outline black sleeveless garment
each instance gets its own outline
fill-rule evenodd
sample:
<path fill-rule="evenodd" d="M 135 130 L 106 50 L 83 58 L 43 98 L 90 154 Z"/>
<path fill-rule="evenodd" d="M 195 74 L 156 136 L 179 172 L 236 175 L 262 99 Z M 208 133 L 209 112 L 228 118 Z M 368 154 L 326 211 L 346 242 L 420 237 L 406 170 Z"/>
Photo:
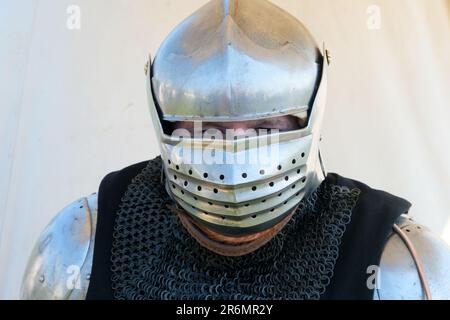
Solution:
<path fill-rule="evenodd" d="M 223 257 L 203 248 L 185 230 L 174 213 L 166 207 L 174 204 L 166 192 L 161 175 L 162 162 L 159 157 L 153 160 L 137 164 L 106 176 L 100 186 L 98 196 L 98 216 L 94 250 L 93 265 L 87 299 L 95 300 L 126 299 L 146 300 L 187 299 L 241 300 L 364 299 L 369 300 L 373 298 L 373 291 L 367 284 L 373 270 L 368 268 L 379 264 L 383 249 L 395 221 L 402 214 L 407 213 L 411 205 L 408 201 L 382 191 L 375 190 L 362 183 L 330 173 L 317 190 L 301 202 L 291 221 L 266 245 L 252 253 L 242 257 Z"/>

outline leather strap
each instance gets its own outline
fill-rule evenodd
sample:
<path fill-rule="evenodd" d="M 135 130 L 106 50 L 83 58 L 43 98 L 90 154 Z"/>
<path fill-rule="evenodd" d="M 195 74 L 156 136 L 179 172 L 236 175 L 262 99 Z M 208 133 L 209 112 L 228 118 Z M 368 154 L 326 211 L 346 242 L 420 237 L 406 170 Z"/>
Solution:
<path fill-rule="evenodd" d="M 405 232 L 395 223 L 393 227 L 395 234 L 396 232 L 405 244 L 411 255 L 416 265 L 418 272 L 419 277 L 423 288 L 425 292 L 426 300 L 432 300 L 432 296 L 428 281 L 423 264 L 414 245 Z"/>

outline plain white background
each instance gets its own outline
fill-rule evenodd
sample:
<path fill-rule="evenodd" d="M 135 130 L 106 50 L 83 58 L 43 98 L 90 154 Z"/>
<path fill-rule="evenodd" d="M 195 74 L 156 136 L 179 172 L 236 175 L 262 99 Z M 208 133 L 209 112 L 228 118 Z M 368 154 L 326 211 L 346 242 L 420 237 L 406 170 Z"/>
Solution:
<path fill-rule="evenodd" d="M 207 1 L 203 0 L 57 0 L 0 0 L 0 298 L 17 298 L 21 279 L 29 253 L 39 234 L 53 216 L 70 202 L 96 191 L 100 181 L 108 172 L 157 156 L 158 149 L 147 108 L 145 88 L 144 65 L 148 53 L 155 54 L 164 37 L 180 22 Z M 444 0 L 275 0 L 272 1 L 305 22 L 320 43 L 324 40 L 334 56 L 329 77 L 329 100 L 323 135 L 323 151 L 327 169 L 413 201 L 412 215 L 450 242 L 450 149 L 448 125 L 450 121 L 450 22 L 450 2 Z M 68 30 L 67 23 L 69 5 L 78 5 L 81 10 L 81 30 Z"/>

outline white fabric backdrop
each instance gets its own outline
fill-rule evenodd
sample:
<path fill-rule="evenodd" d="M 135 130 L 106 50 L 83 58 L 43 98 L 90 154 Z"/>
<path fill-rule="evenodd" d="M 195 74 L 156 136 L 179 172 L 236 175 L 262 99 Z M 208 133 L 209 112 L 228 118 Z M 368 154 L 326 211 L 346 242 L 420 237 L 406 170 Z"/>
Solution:
<path fill-rule="evenodd" d="M 148 51 L 155 53 L 161 42 L 174 26 L 206 1 L 202 0 L 57 0 L 0 0 L 0 291 L 0 298 L 17 298 L 20 282 L 27 258 L 38 235 L 52 217 L 68 203 L 96 191 L 101 178 L 109 172 L 158 155 L 158 150 L 147 109 L 143 68 Z M 450 185 L 450 145 L 448 141 L 450 64 L 450 1 L 441 0 L 277 0 L 274 2 L 298 17 L 311 29 L 317 40 L 326 42 L 334 57 L 330 73 L 329 103 L 325 121 L 323 151 L 328 170 L 362 181 L 408 199 L 414 203 L 412 214 L 450 242 L 449 197 Z M 81 30 L 69 30 L 66 25 L 68 15 L 66 11 L 70 4 L 78 5 L 81 10 Z"/>

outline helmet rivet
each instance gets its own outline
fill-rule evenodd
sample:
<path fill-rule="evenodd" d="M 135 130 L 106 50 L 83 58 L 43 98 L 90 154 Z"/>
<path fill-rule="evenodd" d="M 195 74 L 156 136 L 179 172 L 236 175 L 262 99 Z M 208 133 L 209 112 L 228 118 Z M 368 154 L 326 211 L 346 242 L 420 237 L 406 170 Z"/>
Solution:
<path fill-rule="evenodd" d="M 148 75 L 149 67 L 149 62 L 147 62 L 144 67 L 144 71 L 146 76 Z"/>
<path fill-rule="evenodd" d="M 332 56 L 330 51 L 329 50 L 325 50 L 325 55 L 327 60 L 327 64 L 330 65 L 332 60 Z"/>

